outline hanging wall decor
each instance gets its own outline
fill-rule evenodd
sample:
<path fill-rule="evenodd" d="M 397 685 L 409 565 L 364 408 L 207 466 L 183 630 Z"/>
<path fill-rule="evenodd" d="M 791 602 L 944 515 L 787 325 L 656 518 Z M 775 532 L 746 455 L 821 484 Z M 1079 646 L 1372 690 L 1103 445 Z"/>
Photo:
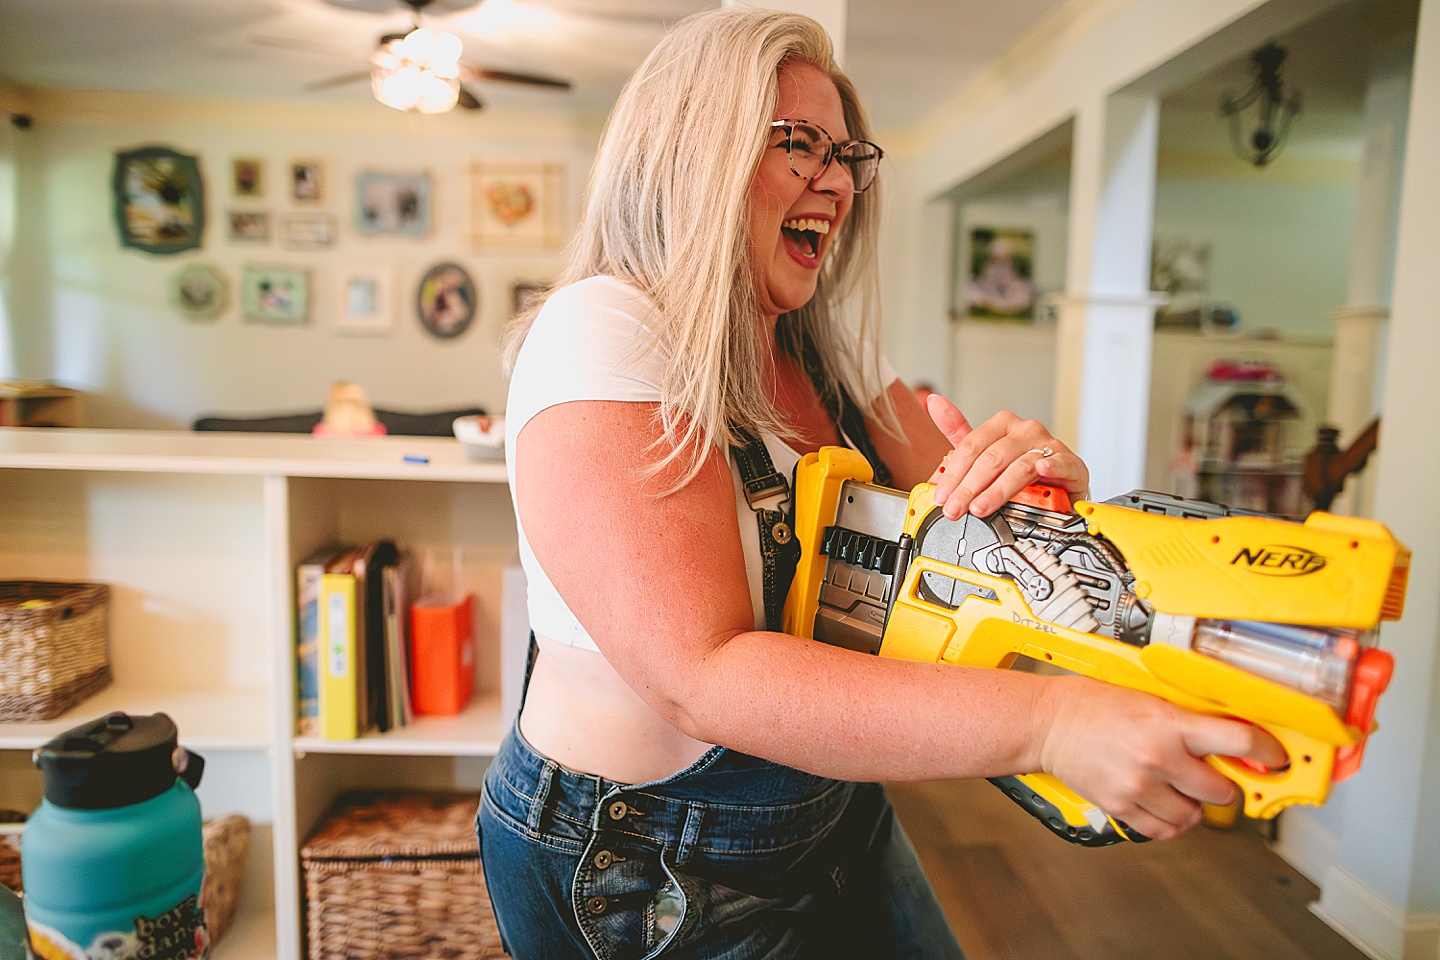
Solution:
<path fill-rule="evenodd" d="M 424 237 L 430 230 L 431 188 L 429 175 L 425 173 L 399 174 L 362 172 L 357 176 L 356 213 L 356 227 L 359 232 L 373 235 L 388 234 Z"/>
<path fill-rule="evenodd" d="M 116 153 L 112 184 L 114 215 L 122 246 L 159 254 L 172 254 L 200 247 L 204 224 L 204 202 L 203 185 L 197 157 L 180 153 L 167 147 L 148 146 Z"/>
<path fill-rule="evenodd" d="M 480 249 L 512 250 L 525 249 L 557 249 L 564 241 L 561 223 L 562 188 L 564 179 L 564 166 L 557 163 L 534 163 L 505 162 L 472 164 L 470 179 L 471 201 L 471 240 Z"/>
<path fill-rule="evenodd" d="M 216 267 L 208 264 L 192 263 L 181 268 L 172 279 L 172 302 L 180 313 L 186 318 L 193 321 L 213 321 L 225 309 L 227 298 L 227 283 Z"/>
<path fill-rule="evenodd" d="M 236 198 L 253 198 L 262 196 L 264 192 L 263 161 L 255 157 L 237 157 L 232 159 L 231 169 L 232 173 L 232 192 Z"/>
<path fill-rule="evenodd" d="M 299 325 L 305 323 L 308 315 L 310 286 L 309 274 L 306 270 L 280 266 L 246 266 L 242 276 L 241 295 L 244 318 L 248 321 L 285 325 Z"/>
<path fill-rule="evenodd" d="M 469 327 L 475 316 L 477 304 L 477 290 L 469 273 L 460 265 L 448 262 L 438 264 L 429 269 L 421 280 L 417 293 L 417 311 L 422 326 L 435 337 L 445 339 L 457 337 Z"/>
<path fill-rule="evenodd" d="M 271 227 L 270 213 L 266 211 L 237 211 L 233 210 L 228 212 L 229 228 L 228 239 L 233 242 L 258 243 L 266 242 L 270 239 Z"/>
<path fill-rule="evenodd" d="M 382 264 L 366 265 L 350 264 L 342 272 L 340 290 L 340 307 L 332 327 L 337 333 L 360 336 L 388 336 L 394 330 L 394 312 L 391 305 L 392 269 Z"/>
<path fill-rule="evenodd" d="M 963 272 L 957 271 L 963 285 L 964 315 L 970 319 L 1031 322 L 1034 318 L 1036 293 L 1033 281 L 1033 235 L 1030 231 L 977 227 L 970 231 L 968 255 Z"/>

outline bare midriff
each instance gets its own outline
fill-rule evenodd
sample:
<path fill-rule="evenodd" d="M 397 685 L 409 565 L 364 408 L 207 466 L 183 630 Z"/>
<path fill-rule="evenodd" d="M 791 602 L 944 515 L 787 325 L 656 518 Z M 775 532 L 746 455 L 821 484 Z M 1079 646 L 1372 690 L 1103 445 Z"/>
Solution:
<path fill-rule="evenodd" d="M 520 722 L 521 731 L 534 749 L 571 770 L 600 776 L 621 783 L 640 783 L 663 778 L 687 767 L 712 746 L 683 734 L 647 704 L 616 672 L 602 654 L 537 636 L 540 654 L 534 666 Z"/>

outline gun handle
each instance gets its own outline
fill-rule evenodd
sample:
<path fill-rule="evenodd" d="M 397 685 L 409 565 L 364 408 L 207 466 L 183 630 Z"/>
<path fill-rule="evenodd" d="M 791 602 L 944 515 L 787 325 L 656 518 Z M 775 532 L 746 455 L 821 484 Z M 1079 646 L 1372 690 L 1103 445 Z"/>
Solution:
<path fill-rule="evenodd" d="M 1286 807 L 1297 804 L 1320 805 L 1327 799 L 1332 783 L 1332 773 L 1337 752 L 1335 745 L 1287 728 L 1262 724 L 1283 746 L 1289 758 L 1289 766 L 1278 771 L 1261 772 L 1235 758 L 1212 756 L 1206 758 L 1218 771 L 1236 783 L 1244 795 L 1244 811 L 1247 817 L 1270 820 Z"/>
<path fill-rule="evenodd" d="M 1126 841 L 1147 843 L 1149 839 L 1122 822 L 1114 819 L 1076 793 L 1060 780 L 1048 774 L 1039 773 L 989 778 L 990 782 L 998 788 L 1055 834 L 1069 842 L 1088 847 L 1103 847 Z"/>

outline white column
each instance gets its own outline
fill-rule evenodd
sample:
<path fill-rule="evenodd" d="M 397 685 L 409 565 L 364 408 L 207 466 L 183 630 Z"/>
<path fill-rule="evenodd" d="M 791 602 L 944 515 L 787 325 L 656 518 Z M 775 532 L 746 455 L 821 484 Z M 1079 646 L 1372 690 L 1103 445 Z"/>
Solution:
<path fill-rule="evenodd" d="M 1327 873 L 1317 911 L 1376 957 L 1433 960 L 1440 952 L 1440 730 L 1440 681 L 1436 654 L 1440 641 L 1440 501 L 1428 493 L 1427 483 L 1440 474 L 1440 433 L 1434 422 L 1440 406 L 1440 377 L 1435 368 L 1440 352 L 1440 268 L 1440 44 L 1440 0 L 1423 0 L 1420 10 L 1408 123 L 1383 405 L 1386 420 L 1376 458 L 1376 516 L 1413 550 L 1405 618 L 1384 628 L 1381 644 L 1396 656 L 1396 675 L 1378 710 L 1380 732 L 1370 740 L 1362 771 L 1348 785 L 1338 865 Z"/>
<path fill-rule="evenodd" d="M 1159 110 L 1156 97 L 1137 95 L 1113 95 L 1084 105 L 1076 118 L 1072 168 L 1066 295 L 1057 298 L 1056 406 L 1051 427 L 1057 436 L 1071 444 L 1090 466 L 1093 495 L 1103 499 L 1143 484 L 1155 299 L 1150 295 L 1149 284 Z"/>
<path fill-rule="evenodd" d="M 847 27 L 848 0 L 722 0 L 721 7 L 764 8 L 806 15 L 820 22 L 826 29 L 832 40 L 836 63 L 844 64 L 845 42 Z"/>
<path fill-rule="evenodd" d="M 1363 151 L 1357 189 L 1346 306 L 1335 312 L 1335 346 L 1327 420 L 1340 429 L 1340 444 L 1349 444 L 1378 412 L 1384 377 L 1384 348 L 1391 295 L 1401 187 L 1405 156 L 1406 126 L 1414 48 L 1409 41 L 1385 49 L 1373 56 L 1362 116 Z M 1373 510 L 1373 473 L 1369 471 L 1351 479 L 1332 509 L 1341 513 L 1367 515 Z"/>

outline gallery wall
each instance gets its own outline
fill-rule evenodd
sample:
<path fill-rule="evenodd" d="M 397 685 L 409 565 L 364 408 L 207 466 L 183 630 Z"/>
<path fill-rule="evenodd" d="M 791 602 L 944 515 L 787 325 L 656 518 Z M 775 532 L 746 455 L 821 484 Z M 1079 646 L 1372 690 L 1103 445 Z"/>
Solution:
<path fill-rule="evenodd" d="M 252 414 L 319 409 L 333 380 L 361 383 L 377 406 L 415 411 L 475 405 L 503 410 L 505 393 L 496 340 L 511 311 L 513 284 L 548 281 L 560 265 L 560 250 L 478 249 L 472 242 L 471 166 L 477 162 L 559 163 L 564 170 L 559 206 L 564 238 L 572 231 L 599 131 L 598 121 L 581 118 L 478 115 L 460 111 L 436 117 L 398 114 L 376 104 L 290 105 L 182 100 L 117 94 L 50 94 L 35 103 L 35 126 L 0 143 L 0 189 L 8 158 L 17 178 L 14 242 L 8 258 L 0 235 L 0 279 L 5 295 L 0 334 L 8 322 L 13 355 L 0 348 L 0 377 L 52 378 L 91 393 L 86 419 L 94 426 L 184 427 L 202 413 Z M 159 144 L 200 158 L 207 212 L 201 249 L 160 256 L 120 246 L 111 189 L 115 152 Z M 424 237 L 362 235 L 356 228 L 355 177 L 362 172 L 429 173 L 432 195 L 429 230 Z M 470 327 L 455 339 L 436 339 L 417 320 L 416 289 L 425 270 L 445 260 L 463 265 L 478 286 L 478 311 Z M 304 324 L 253 323 L 242 316 L 239 284 L 246 265 L 293 267 L 309 272 L 312 304 Z M 389 278 L 393 328 L 379 336 L 341 333 L 343 279 L 356 266 Z M 229 284 L 228 305 L 211 321 L 186 320 L 173 302 L 173 280 L 182 267 L 210 263 Z M 296 250 L 278 236 L 282 216 L 301 211 L 333 214 L 338 236 L 328 247 Z M 325 174 L 320 201 L 301 204 L 289 195 L 289 166 L 296 159 L 318 159 Z M 269 211 L 272 223 L 268 242 L 240 241 L 228 237 L 228 213 L 233 210 Z M 258 157 L 265 171 L 264 193 L 251 199 L 233 196 L 230 168 L 234 157 Z"/>

